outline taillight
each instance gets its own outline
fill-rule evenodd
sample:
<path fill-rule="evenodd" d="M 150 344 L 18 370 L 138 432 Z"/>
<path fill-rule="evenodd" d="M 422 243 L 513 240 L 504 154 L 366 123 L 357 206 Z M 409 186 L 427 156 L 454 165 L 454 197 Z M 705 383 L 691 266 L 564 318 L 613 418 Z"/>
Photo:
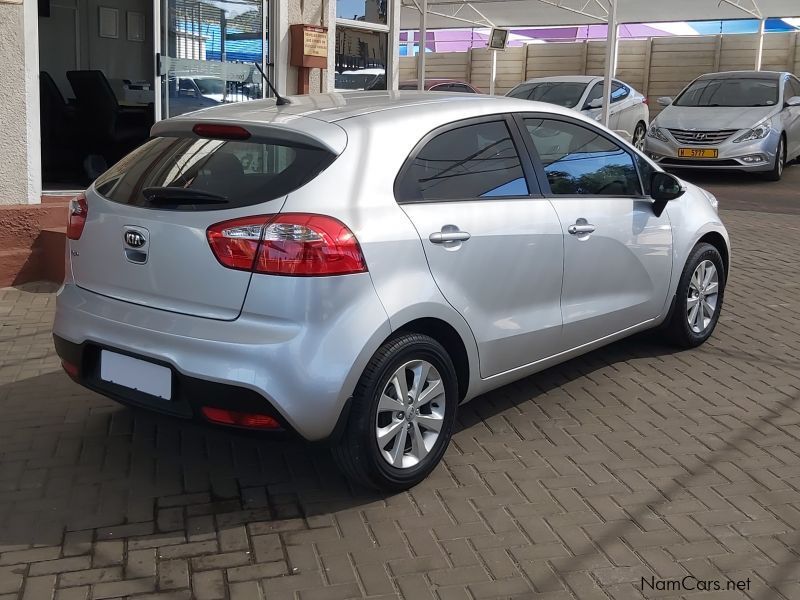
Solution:
<path fill-rule="evenodd" d="M 322 215 L 298 213 L 287 213 L 243 218 L 219 223 L 208 228 L 207 237 L 212 250 L 219 262 L 229 268 L 254 271 L 258 273 L 294 276 L 325 276 L 358 273 L 367 271 L 367 266 L 357 240 L 349 228 L 335 218 Z"/>
<path fill-rule="evenodd" d="M 69 210 L 69 215 L 67 229 L 67 237 L 73 240 L 77 240 L 81 237 L 85 224 L 88 213 L 88 205 L 85 195 L 82 193 L 71 200 Z"/>

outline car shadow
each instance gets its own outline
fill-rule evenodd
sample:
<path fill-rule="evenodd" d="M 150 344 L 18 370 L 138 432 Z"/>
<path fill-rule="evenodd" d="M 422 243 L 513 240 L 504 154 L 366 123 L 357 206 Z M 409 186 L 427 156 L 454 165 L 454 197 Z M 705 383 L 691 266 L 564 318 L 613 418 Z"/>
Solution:
<path fill-rule="evenodd" d="M 307 528 L 317 526 L 334 512 L 361 507 L 380 508 L 399 501 L 393 495 L 355 487 L 340 474 L 326 446 L 305 443 L 286 436 L 267 438 L 261 434 L 221 428 L 126 408 L 80 387 L 58 371 L 0 386 L 0 406 L 4 415 L 0 428 L 0 551 L 37 545 L 58 545 L 75 532 L 93 531 L 97 538 L 155 534 L 168 537 L 191 527 L 185 539 L 248 522 L 271 522 L 277 527 Z M 461 407 L 455 439 L 514 405 L 532 401 L 542 411 L 552 411 L 550 392 L 616 363 L 663 355 L 673 350 L 641 335 L 614 344 L 482 396 Z M 432 489 L 460 486 L 445 465 L 437 469 L 422 486 Z"/>

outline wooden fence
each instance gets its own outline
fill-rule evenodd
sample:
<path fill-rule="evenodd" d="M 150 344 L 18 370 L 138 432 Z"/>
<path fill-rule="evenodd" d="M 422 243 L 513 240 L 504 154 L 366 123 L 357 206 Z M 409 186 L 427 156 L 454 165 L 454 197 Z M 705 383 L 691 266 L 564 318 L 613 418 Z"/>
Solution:
<path fill-rule="evenodd" d="M 616 76 L 649 97 L 652 116 L 662 108 L 654 101 L 661 96 L 673 96 L 697 76 L 707 72 L 754 69 L 758 36 L 747 34 L 651 38 L 646 40 L 620 40 Z M 606 44 L 602 40 L 558 43 L 532 44 L 498 53 L 496 93 L 504 94 L 519 83 L 529 78 L 559 75 L 603 75 Z M 474 49 L 464 53 L 429 53 L 426 57 L 426 73 L 428 78 L 449 78 L 467 81 L 488 93 L 491 68 L 491 52 L 485 49 Z M 761 66 L 763 70 L 800 72 L 800 37 L 797 32 L 766 34 Z M 401 61 L 401 80 L 416 79 L 417 58 L 403 57 Z"/>

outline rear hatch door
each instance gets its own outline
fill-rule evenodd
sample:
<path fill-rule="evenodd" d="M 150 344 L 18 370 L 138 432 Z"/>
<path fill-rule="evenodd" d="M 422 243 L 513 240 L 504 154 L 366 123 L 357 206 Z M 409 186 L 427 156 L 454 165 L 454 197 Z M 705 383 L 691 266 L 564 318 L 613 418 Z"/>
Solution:
<path fill-rule="evenodd" d="M 69 241 L 73 277 L 78 286 L 118 300 L 169 311 L 220 320 L 234 320 L 240 314 L 251 276 L 250 269 L 238 270 L 225 267 L 215 257 L 206 238 L 207 227 L 220 222 L 246 216 L 280 212 L 288 193 L 311 180 L 336 158 L 331 150 L 293 139 L 287 141 L 278 134 L 270 139 L 216 139 L 180 134 L 154 138 L 125 158 L 97 180 L 87 192 L 88 215 L 80 239 Z"/>

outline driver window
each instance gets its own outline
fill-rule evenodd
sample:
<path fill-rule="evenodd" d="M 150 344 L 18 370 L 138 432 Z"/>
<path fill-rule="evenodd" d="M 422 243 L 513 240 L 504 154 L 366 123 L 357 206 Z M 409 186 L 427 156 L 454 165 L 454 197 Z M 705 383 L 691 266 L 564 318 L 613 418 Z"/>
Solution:
<path fill-rule="evenodd" d="M 523 119 L 544 168 L 553 195 L 641 196 L 641 188 L 637 170 L 632 156 L 620 146 L 591 129 L 569 122 L 547 119 Z"/>

